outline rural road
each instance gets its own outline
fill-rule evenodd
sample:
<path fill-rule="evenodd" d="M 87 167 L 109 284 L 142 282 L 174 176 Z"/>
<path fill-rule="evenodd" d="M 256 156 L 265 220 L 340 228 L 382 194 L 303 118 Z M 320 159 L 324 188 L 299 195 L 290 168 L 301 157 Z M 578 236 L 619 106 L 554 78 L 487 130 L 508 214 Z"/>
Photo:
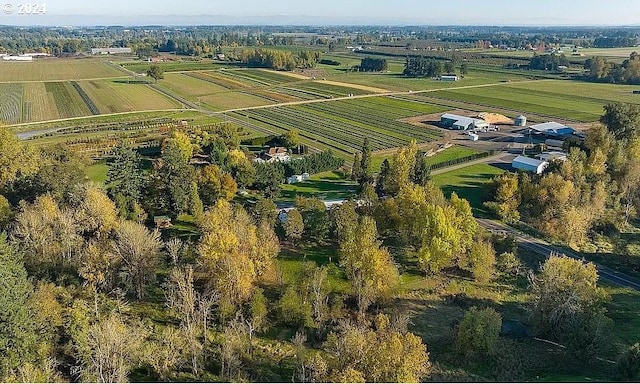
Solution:
<path fill-rule="evenodd" d="M 547 256 L 554 252 L 568 256 L 582 261 L 582 257 L 570 251 L 558 248 L 545 241 L 525 234 L 505 224 L 493 220 L 481 219 L 477 219 L 478 223 L 486 229 L 492 232 L 506 233 L 514 236 L 517 242 L 520 247 L 544 256 Z M 595 263 L 599 276 L 602 280 L 615 285 L 632 289 L 640 292 L 640 280 Z"/>

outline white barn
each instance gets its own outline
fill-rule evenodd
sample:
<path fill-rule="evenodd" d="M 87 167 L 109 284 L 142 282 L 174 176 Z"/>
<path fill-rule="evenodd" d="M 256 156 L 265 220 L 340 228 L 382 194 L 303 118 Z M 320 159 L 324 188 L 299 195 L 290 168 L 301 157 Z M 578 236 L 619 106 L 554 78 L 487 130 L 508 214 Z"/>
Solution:
<path fill-rule="evenodd" d="M 549 163 L 548 161 L 526 157 L 527 156 L 517 156 L 512 162 L 512 167 L 516 169 L 534 173 L 536 174 L 540 174 L 548 167 Z"/>

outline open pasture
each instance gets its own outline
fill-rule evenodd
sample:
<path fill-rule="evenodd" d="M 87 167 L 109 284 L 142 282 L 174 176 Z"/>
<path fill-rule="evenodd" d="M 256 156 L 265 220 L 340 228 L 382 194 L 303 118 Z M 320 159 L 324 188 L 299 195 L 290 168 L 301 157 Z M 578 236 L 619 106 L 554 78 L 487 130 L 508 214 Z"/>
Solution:
<path fill-rule="evenodd" d="M 438 140 L 441 136 L 438 131 L 429 129 L 420 129 L 408 124 L 396 120 L 403 117 L 439 112 L 439 108 L 422 104 L 390 99 L 382 97 L 356 100 L 343 100 L 339 101 L 244 111 L 231 114 L 232 116 L 254 124 L 276 128 L 285 131 L 298 129 L 303 137 L 311 141 L 321 143 L 341 152 L 351 154 L 361 149 L 365 137 L 370 139 L 373 151 L 403 146 L 413 140 L 420 142 L 427 142 Z"/>
<path fill-rule="evenodd" d="M 590 122 L 598 120 L 602 112 L 602 106 L 613 100 L 600 99 L 596 97 L 592 97 L 587 93 L 581 95 L 558 92 L 536 90 L 529 87 L 533 84 L 542 84 L 541 83 L 528 83 L 524 86 L 503 85 L 491 87 L 449 90 L 443 90 L 430 93 L 426 96 L 450 100 L 461 101 L 482 106 L 503 108 L 519 113 L 533 113 L 543 116 L 554 117 L 584 122 Z M 572 83 L 564 83 L 563 85 L 570 87 Z"/>
<path fill-rule="evenodd" d="M 152 89 L 144 84 L 130 84 L 111 81 L 89 81 L 80 83 L 81 87 L 85 91 L 96 106 L 101 114 L 128 112 L 139 110 L 168 109 L 180 107 L 177 103 Z"/>
<path fill-rule="evenodd" d="M 78 80 L 102 78 L 112 78 L 123 77 L 123 73 L 112 67 L 102 61 L 94 59 L 67 59 L 50 58 L 46 59 L 42 59 L 31 62 L 14 62 L 0 61 L 0 82 L 50 81 Z"/>

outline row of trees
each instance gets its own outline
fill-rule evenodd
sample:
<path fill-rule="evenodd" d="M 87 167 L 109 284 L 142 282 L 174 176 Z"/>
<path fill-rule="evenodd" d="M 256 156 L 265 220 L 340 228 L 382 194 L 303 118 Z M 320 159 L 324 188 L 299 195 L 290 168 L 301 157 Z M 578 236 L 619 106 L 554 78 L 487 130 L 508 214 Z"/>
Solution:
<path fill-rule="evenodd" d="M 534 55 L 531 59 L 529 64 L 529 68 L 532 69 L 554 71 L 558 71 L 560 66 L 569 66 L 569 61 L 563 53 L 559 55 L 552 53 L 553 54 Z"/>
<path fill-rule="evenodd" d="M 634 51 L 628 59 L 624 60 L 622 64 L 610 62 L 602 57 L 595 57 L 585 61 L 584 67 L 588 72 L 588 79 L 592 81 L 620 84 L 640 84 L 640 55 Z"/>
<path fill-rule="evenodd" d="M 439 60 L 422 57 L 407 57 L 403 73 L 405 76 L 416 77 L 437 77 L 444 74 L 456 74 L 456 63 L 453 61 L 447 61 L 443 62 Z M 466 63 L 462 63 L 460 67 L 461 72 L 463 75 L 467 73 L 468 67 Z"/>
<path fill-rule="evenodd" d="M 320 58 L 320 52 L 316 51 L 300 51 L 295 54 L 290 51 L 261 49 L 256 49 L 251 51 L 243 50 L 240 56 L 240 60 L 248 66 L 251 67 L 290 71 L 296 68 L 314 68 Z"/>
<path fill-rule="evenodd" d="M 382 58 L 367 58 L 362 59 L 360 64 L 357 69 L 358 71 L 363 72 L 380 72 L 388 70 L 388 64 L 386 59 Z"/>

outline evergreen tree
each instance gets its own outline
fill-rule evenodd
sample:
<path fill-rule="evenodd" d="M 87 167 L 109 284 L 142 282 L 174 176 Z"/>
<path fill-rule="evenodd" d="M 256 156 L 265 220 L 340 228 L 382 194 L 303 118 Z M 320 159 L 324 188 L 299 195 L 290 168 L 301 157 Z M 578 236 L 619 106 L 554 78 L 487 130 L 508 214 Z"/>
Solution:
<path fill-rule="evenodd" d="M 381 197 L 387 194 L 387 185 L 391 167 L 387 158 L 381 163 L 381 168 L 376 184 L 375 190 L 377 195 Z"/>
<path fill-rule="evenodd" d="M 354 158 L 351 176 L 351 180 L 356 181 L 358 180 L 360 173 L 360 169 L 362 158 L 360 153 L 356 152 L 354 156 Z"/>
<path fill-rule="evenodd" d="M 361 159 L 360 166 L 358 181 L 361 187 L 367 184 L 371 184 L 373 181 L 373 172 L 371 164 L 371 151 L 369 139 L 365 138 L 363 143 Z"/>
<path fill-rule="evenodd" d="M 28 280 L 26 271 L 20 260 L 19 256 L 7 242 L 6 234 L 0 234 L 0 377 L 6 377 L 8 371 L 19 367 L 30 361 L 33 354 L 36 341 L 36 333 L 32 315 L 29 309 L 28 301 L 33 289 Z"/>
<path fill-rule="evenodd" d="M 191 185 L 189 200 L 189 212 L 197 221 L 201 219 L 204 211 L 203 203 L 199 195 L 197 182 L 193 181 Z"/>
<path fill-rule="evenodd" d="M 112 159 L 109 163 L 106 185 L 110 197 L 115 199 L 120 194 L 129 203 L 139 200 L 144 182 L 144 178 L 141 171 L 141 163 L 139 154 L 130 147 L 124 143 L 120 143 L 114 150 Z"/>
<path fill-rule="evenodd" d="M 170 203 L 170 207 L 175 213 L 186 212 L 189 210 L 189 197 L 192 183 L 195 177 L 195 169 L 186 162 L 183 154 L 179 147 L 170 142 L 165 149 L 162 155 L 162 165 L 159 171 L 162 181 L 164 182 L 166 197 Z"/>
<path fill-rule="evenodd" d="M 416 154 L 416 159 L 413 171 L 413 175 L 412 179 L 413 183 L 418 185 L 423 186 L 429 181 L 431 177 L 430 172 L 430 167 L 425 156 L 423 152 L 418 151 Z"/>

